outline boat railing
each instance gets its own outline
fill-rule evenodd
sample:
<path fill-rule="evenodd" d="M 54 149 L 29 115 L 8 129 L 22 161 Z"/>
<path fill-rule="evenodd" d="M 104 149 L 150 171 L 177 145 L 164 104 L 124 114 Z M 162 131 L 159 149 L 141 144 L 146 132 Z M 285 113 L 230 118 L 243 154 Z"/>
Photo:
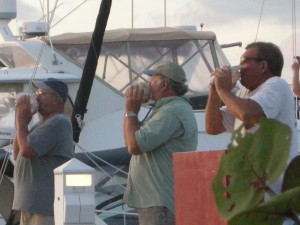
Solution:
<path fill-rule="evenodd" d="M 129 212 L 112 211 L 110 210 L 111 211 L 101 210 L 96 210 L 96 212 L 97 214 L 102 213 L 111 214 L 107 216 L 114 216 L 118 215 L 122 216 L 123 220 L 123 225 L 127 225 L 128 224 L 128 220 L 133 218 L 134 219 L 137 221 L 138 221 L 138 215 L 137 213 Z"/>

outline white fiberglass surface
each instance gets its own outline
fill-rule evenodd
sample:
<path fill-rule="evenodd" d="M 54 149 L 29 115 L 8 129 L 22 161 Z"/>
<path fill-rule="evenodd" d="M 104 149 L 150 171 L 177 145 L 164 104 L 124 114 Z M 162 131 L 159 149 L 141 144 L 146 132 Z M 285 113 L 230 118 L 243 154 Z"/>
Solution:
<path fill-rule="evenodd" d="M 0 67 L 14 68 L 25 67 L 34 67 L 36 63 L 33 57 L 32 57 L 25 51 L 20 47 L 16 45 L 4 45 L 0 46 Z"/>

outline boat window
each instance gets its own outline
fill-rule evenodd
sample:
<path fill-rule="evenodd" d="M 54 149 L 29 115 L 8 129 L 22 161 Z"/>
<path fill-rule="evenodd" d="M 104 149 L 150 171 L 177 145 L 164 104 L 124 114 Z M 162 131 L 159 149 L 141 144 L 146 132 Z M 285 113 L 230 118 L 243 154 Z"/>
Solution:
<path fill-rule="evenodd" d="M 70 44 L 58 44 L 54 46 L 56 47 L 55 48 L 66 57 L 67 57 L 72 61 L 78 65 L 82 68 L 83 68 L 85 63 L 89 47 L 89 44 L 78 44 L 74 45 Z"/>
<path fill-rule="evenodd" d="M 98 66 L 96 70 L 96 75 L 115 89 L 124 94 L 129 85 L 140 82 L 148 82 L 151 78 L 144 74 L 144 71 L 155 67 L 165 62 L 170 61 L 177 62 L 185 71 L 187 75 L 187 83 L 189 86 L 188 98 L 189 97 L 201 100 L 203 96 L 207 95 L 209 86 L 210 73 L 218 67 L 226 65 L 230 65 L 223 53 L 217 41 L 208 39 L 210 40 L 181 40 L 129 41 L 107 42 L 102 43 L 101 51 L 98 62 Z M 55 47 L 66 54 L 70 58 L 78 63 L 83 69 L 90 44 L 56 44 Z M 195 105 L 194 109 L 204 108 L 204 106 Z M 207 104 L 205 102 L 199 104 Z"/>
<path fill-rule="evenodd" d="M 190 91 L 189 90 L 189 95 L 202 95 L 208 91 L 210 72 L 220 65 L 229 64 L 220 60 L 221 63 L 219 63 L 220 54 L 216 52 L 215 42 L 211 40 L 170 40 L 168 41 L 145 41 L 127 42 L 103 43 L 102 48 L 98 63 L 96 74 L 108 83 L 120 91 L 124 93 L 126 89 L 130 84 L 149 80 L 149 77 L 142 73 L 146 70 L 152 68 L 167 61 L 171 61 L 176 62 L 181 65 L 186 72 Z"/>
<path fill-rule="evenodd" d="M 8 68 L 28 67 L 32 67 L 36 65 L 34 58 L 32 57 L 21 48 L 22 47 L 16 46 L 1 46 L 0 49 L 0 61 L 2 65 Z"/>

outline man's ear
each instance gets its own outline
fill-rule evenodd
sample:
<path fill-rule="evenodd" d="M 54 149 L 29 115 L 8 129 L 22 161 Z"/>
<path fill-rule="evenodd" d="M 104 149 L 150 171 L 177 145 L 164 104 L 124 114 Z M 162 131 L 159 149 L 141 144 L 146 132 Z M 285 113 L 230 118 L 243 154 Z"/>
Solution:
<path fill-rule="evenodd" d="M 163 86 L 164 88 L 168 88 L 169 84 L 168 80 L 164 80 L 163 82 Z"/>
<path fill-rule="evenodd" d="M 262 61 L 261 64 L 261 68 L 263 72 L 267 72 L 265 71 L 269 70 L 268 64 L 267 61 Z"/>

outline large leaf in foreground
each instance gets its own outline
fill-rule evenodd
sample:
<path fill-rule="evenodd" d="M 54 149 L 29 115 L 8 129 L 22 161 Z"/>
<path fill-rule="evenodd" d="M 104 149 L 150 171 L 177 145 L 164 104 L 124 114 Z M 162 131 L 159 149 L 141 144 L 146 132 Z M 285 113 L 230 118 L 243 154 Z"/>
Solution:
<path fill-rule="evenodd" d="M 299 155 L 293 159 L 288 166 L 284 175 L 283 183 L 282 188 L 282 192 L 286 192 L 285 191 L 296 187 L 300 187 L 300 155 Z M 300 206 L 300 201 L 299 204 Z"/>
<path fill-rule="evenodd" d="M 300 186 L 289 190 L 285 192 L 274 197 L 268 201 L 252 209 L 247 210 L 240 213 L 236 215 L 230 219 L 228 225 L 281 225 L 284 220 L 288 219 L 293 220 L 299 224 L 299 220 L 295 214 L 300 213 Z"/>
<path fill-rule="evenodd" d="M 218 173 L 213 182 L 213 189 L 216 203 L 220 213 L 225 219 L 229 219 L 241 212 L 256 206 L 263 201 L 265 193 L 267 189 L 267 182 L 271 184 L 277 180 L 286 166 L 286 162 L 288 158 L 291 139 L 291 131 L 289 127 L 277 121 L 269 119 L 265 119 L 260 121 L 257 125 L 255 132 L 243 134 L 244 127 L 239 128 L 232 136 L 232 142 L 229 146 L 225 154 L 222 156 Z"/>

